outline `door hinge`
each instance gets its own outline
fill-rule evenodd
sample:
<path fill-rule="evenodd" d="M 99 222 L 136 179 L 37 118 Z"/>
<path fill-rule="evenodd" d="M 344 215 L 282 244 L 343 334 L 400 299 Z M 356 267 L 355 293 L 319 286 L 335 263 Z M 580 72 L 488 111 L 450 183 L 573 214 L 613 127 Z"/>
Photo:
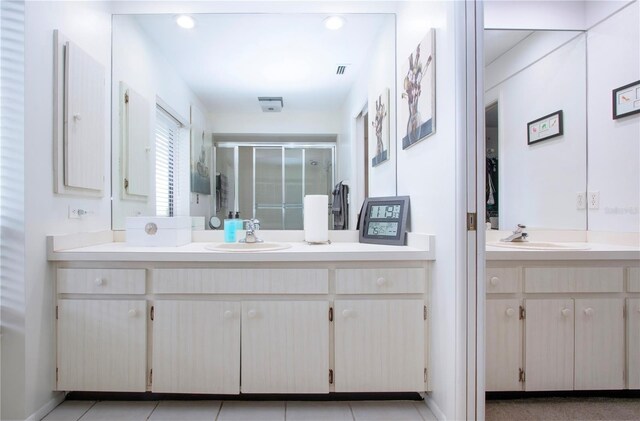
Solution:
<path fill-rule="evenodd" d="M 149 376 L 149 384 L 151 387 L 152 383 L 152 373 L 153 375 L 152 369 L 150 369 Z"/>
<path fill-rule="evenodd" d="M 329 384 L 333 384 L 334 380 L 334 374 L 332 369 L 330 369 L 329 372 Z"/>
<path fill-rule="evenodd" d="M 128 189 L 129 183 L 128 179 L 126 177 L 124 180 L 124 188 L 127 189 Z"/>
<path fill-rule="evenodd" d="M 470 231 L 476 231 L 477 227 L 477 214 L 475 213 L 467 213 L 467 230 Z"/>
<path fill-rule="evenodd" d="M 426 384 L 427 380 L 427 368 L 424 368 L 424 381 Z"/>
<path fill-rule="evenodd" d="M 154 306 L 151 306 L 150 313 L 150 320 L 153 321 L 154 319 L 155 311 Z"/>
<path fill-rule="evenodd" d="M 520 320 L 524 320 L 526 318 L 526 314 L 525 309 L 523 306 L 519 306 L 519 318 Z"/>
<path fill-rule="evenodd" d="M 57 321 L 59 317 L 59 308 L 60 307 L 56 306 L 55 311 L 55 317 Z"/>
<path fill-rule="evenodd" d="M 124 95 L 124 103 L 127 104 L 129 103 L 129 95 L 127 91 Z"/>
<path fill-rule="evenodd" d="M 56 368 L 56 383 L 58 382 L 59 376 L 59 370 L 57 366 Z"/>
<path fill-rule="evenodd" d="M 521 367 L 519 370 L 519 382 L 525 383 L 525 373 L 523 369 Z"/>
<path fill-rule="evenodd" d="M 427 320 L 427 306 L 424 306 L 423 309 L 423 320 Z"/>
<path fill-rule="evenodd" d="M 333 312 L 333 307 L 330 307 L 329 310 L 328 317 L 330 322 L 332 322 L 334 317 Z"/>

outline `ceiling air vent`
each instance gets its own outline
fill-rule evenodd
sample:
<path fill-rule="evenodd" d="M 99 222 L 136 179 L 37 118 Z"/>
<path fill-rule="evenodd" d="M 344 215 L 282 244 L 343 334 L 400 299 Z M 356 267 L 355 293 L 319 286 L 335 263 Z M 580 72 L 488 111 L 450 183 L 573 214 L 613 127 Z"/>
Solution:
<path fill-rule="evenodd" d="M 283 97 L 257 97 L 263 112 L 281 112 L 283 107 Z"/>
<path fill-rule="evenodd" d="M 338 65 L 337 67 L 336 74 L 341 75 L 343 75 L 345 73 L 347 66 L 348 65 Z"/>

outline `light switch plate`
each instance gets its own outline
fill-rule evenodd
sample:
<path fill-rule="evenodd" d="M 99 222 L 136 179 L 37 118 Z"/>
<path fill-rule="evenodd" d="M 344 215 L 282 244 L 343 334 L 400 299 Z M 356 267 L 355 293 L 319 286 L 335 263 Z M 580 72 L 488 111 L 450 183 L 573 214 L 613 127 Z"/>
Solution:
<path fill-rule="evenodd" d="M 582 210 L 586 209 L 586 192 L 578 192 L 576 198 L 576 207 L 578 210 Z"/>
<path fill-rule="evenodd" d="M 588 197 L 588 208 L 591 209 L 599 209 L 599 203 L 600 199 L 599 195 L 599 191 L 594 191 L 592 192 L 588 192 L 587 199 Z"/>

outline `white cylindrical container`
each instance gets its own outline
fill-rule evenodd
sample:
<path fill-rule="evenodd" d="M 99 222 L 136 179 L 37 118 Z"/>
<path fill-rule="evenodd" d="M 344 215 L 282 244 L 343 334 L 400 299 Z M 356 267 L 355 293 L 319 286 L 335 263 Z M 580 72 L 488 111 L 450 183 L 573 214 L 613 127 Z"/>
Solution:
<path fill-rule="evenodd" d="M 329 241 L 328 226 L 328 195 L 308 195 L 304 197 L 304 229 L 305 241 L 311 243 L 325 243 Z"/>

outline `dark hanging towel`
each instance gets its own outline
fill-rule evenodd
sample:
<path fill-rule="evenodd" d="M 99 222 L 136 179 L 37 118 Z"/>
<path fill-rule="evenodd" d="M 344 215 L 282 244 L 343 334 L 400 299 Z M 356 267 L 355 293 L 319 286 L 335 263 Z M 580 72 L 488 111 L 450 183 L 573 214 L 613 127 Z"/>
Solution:
<path fill-rule="evenodd" d="M 349 186 L 340 181 L 335 187 L 332 193 L 332 213 L 334 217 L 334 230 L 348 230 L 349 212 L 348 205 Z"/>

